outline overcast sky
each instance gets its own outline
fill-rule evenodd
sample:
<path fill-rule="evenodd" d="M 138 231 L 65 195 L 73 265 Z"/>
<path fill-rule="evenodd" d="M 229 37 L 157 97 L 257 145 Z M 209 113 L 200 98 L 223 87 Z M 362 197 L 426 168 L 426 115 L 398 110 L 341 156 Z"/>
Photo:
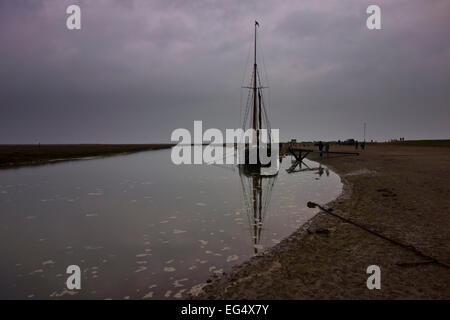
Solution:
<path fill-rule="evenodd" d="M 259 20 L 260 68 L 267 71 L 269 115 L 273 128 L 279 128 L 282 139 L 294 137 L 300 140 L 363 139 L 363 123 L 367 121 L 367 139 L 383 140 L 401 137 L 408 139 L 450 138 L 450 0 L 344 1 L 263 1 L 229 0 L 225 1 L 115 0 L 77 1 L 45 0 L 0 0 L 0 143 L 130 143 L 169 142 L 172 131 L 177 128 L 193 129 L 193 120 L 203 120 L 205 128 L 240 128 L 240 112 L 241 86 L 248 82 L 249 70 L 243 84 L 243 78 L 252 37 L 254 19 Z M 66 28 L 66 6 L 79 3 L 82 13 L 82 30 L 70 31 Z M 367 30 L 366 25 L 368 4 L 378 4 L 381 8 L 382 30 Z"/>

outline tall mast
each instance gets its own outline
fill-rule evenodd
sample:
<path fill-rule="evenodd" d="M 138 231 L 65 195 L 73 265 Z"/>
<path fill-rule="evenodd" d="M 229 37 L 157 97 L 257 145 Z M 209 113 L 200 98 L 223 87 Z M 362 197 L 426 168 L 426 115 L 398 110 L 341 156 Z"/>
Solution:
<path fill-rule="evenodd" d="M 258 23 L 259 22 L 255 21 L 255 26 L 254 47 L 254 65 L 253 76 L 254 76 L 253 83 L 253 95 L 254 99 L 253 112 L 253 129 L 257 131 L 257 73 L 256 52 L 256 36 Z"/>

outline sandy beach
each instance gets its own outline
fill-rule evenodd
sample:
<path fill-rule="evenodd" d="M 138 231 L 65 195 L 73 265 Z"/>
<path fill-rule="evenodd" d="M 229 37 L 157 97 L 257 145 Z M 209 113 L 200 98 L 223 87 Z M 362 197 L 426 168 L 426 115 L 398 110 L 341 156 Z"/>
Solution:
<path fill-rule="evenodd" d="M 359 156 L 325 156 L 320 159 L 314 153 L 312 158 L 319 161 L 339 174 L 344 184 L 343 194 L 333 202 L 322 205 L 338 217 L 322 211 L 300 229 L 275 247 L 237 267 L 230 273 L 222 277 L 209 280 L 203 292 L 195 298 L 202 299 L 450 299 L 450 186 L 450 148 L 446 146 L 424 146 L 385 144 L 370 144 Z M 378 265 L 381 269 L 381 290 L 369 290 L 366 285 L 367 278 L 366 269 L 369 265 Z M 355 151 L 353 146 L 332 146 L 331 151 Z"/>

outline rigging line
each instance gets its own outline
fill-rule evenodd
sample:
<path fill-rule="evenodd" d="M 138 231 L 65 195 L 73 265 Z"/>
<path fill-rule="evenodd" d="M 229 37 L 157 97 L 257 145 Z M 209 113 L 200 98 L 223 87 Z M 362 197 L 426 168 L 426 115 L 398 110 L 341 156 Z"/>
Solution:
<path fill-rule="evenodd" d="M 271 129 L 271 125 L 270 121 L 268 117 L 267 110 L 263 99 L 262 103 L 264 114 L 266 121 L 267 125 L 267 129 L 271 130 L 269 129 Z"/>
<path fill-rule="evenodd" d="M 264 205 L 264 213 L 262 219 L 263 220 L 265 220 L 266 216 L 267 209 L 270 202 L 275 182 L 276 181 L 278 176 L 274 176 L 276 177 L 270 178 L 270 179 L 272 183 L 270 185 L 270 180 L 268 184 L 269 185 L 268 188 L 266 195 L 266 199 Z M 261 233 L 261 239 L 264 239 L 263 235 L 267 234 L 262 232 Z M 262 230 L 263 232 L 265 228 L 262 228 Z"/>
<path fill-rule="evenodd" d="M 264 81 L 268 84 L 266 85 L 270 87 L 269 78 L 269 72 L 268 74 L 265 62 L 265 59 L 263 47 L 260 43 L 260 49 L 263 66 L 264 76 Z"/>
<path fill-rule="evenodd" d="M 262 53 L 263 52 L 262 50 L 261 39 L 257 44 L 258 48 L 258 52 L 257 54 L 260 61 L 262 61 L 263 65 L 263 69 L 264 67 L 264 61 Z M 262 79 L 263 82 L 266 82 L 266 76 L 267 75 L 263 74 L 264 77 Z"/>
<path fill-rule="evenodd" d="M 271 101 L 270 87 L 269 80 L 269 74 L 268 74 L 265 62 L 264 53 L 261 43 L 260 45 L 261 58 L 265 75 L 265 82 L 267 83 L 268 89 L 267 93 L 268 97 L 268 104 L 267 108 L 270 109 Z M 259 41 L 261 42 L 261 40 Z"/>
<path fill-rule="evenodd" d="M 244 118 L 242 125 L 242 128 L 245 132 L 245 128 L 248 117 L 249 112 L 250 108 L 250 99 L 251 93 L 250 90 L 247 97 L 246 110 Z"/>
<path fill-rule="evenodd" d="M 271 126 L 270 121 L 268 116 L 268 112 L 266 106 L 265 100 L 263 96 L 262 92 L 260 89 L 261 93 L 263 110 L 263 116 L 265 120 L 265 124 L 267 129 L 268 129 L 269 135 L 269 142 L 271 142 L 271 137 L 270 132 Z M 261 78 L 258 70 L 257 72 L 259 81 L 259 85 L 262 86 L 261 82 Z"/>
<path fill-rule="evenodd" d="M 251 216 L 250 218 L 251 205 L 248 199 L 250 199 L 250 192 L 247 193 L 247 189 L 246 189 L 244 181 L 245 177 L 242 175 L 240 175 L 240 178 L 243 190 L 243 196 L 245 211 L 248 219 L 249 227 L 249 229 L 248 230 L 253 242 L 253 235 L 251 229 Z M 249 192 L 251 187 L 249 185 Z"/>
<path fill-rule="evenodd" d="M 249 111 L 248 112 L 248 107 L 249 93 L 248 93 L 246 101 L 245 110 L 245 112 L 243 120 L 241 123 L 241 126 L 244 130 L 245 128 L 245 124 L 247 120 L 248 115 L 247 115 Z"/>
<path fill-rule="evenodd" d="M 264 189 L 263 190 L 263 194 L 265 195 L 264 200 L 264 202 L 262 206 L 264 213 L 267 208 L 270 201 L 271 195 L 271 188 L 270 181 L 273 179 L 271 178 L 270 177 Z M 265 213 L 264 216 L 265 218 Z"/>
<path fill-rule="evenodd" d="M 262 99 L 263 114 L 265 119 L 265 123 L 268 130 L 269 129 L 270 131 L 271 126 L 266 106 L 265 99 Z"/>
<path fill-rule="evenodd" d="M 267 192 L 268 195 L 267 195 L 264 207 L 267 208 L 270 202 L 273 190 L 273 189 L 275 182 L 276 181 L 278 176 L 276 176 L 272 179 L 271 177 L 271 182 L 272 182 L 269 186 Z"/>
<path fill-rule="evenodd" d="M 259 87 L 263 88 L 262 87 L 261 77 L 259 71 L 259 70 L 256 70 L 257 74 L 257 76 Z M 262 106 L 264 103 L 264 99 L 265 101 L 264 97 L 263 92 L 260 88 L 258 91 L 258 92 L 260 96 L 262 103 L 261 102 Z M 267 120 L 265 124 L 266 126 L 267 129 Z"/>
<path fill-rule="evenodd" d="M 243 123 L 243 130 L 245 130 L 245 126 L 247 121 L 250 107 L 250 96 L 252 92 L 253 91 L 249 90 L 247 99 L 246 108 L 246 112 Z M 252 72 L 252 76 L 253 78 L 253 74 Z"/>
<path fill-rule="evenodd" d="M 248 52 L 246 62 L 244 68 L 243 76 L 241 81 L 241 85 L 243 85 L 246 77 L 247 71 L 248 68 L 247 68 L 250 56 L 251 50 L 251 41 L 249 41 Z M 242 87 L 240 90 L 240 116 L 239 123 L 241 123 L 242 117 L 242 111 L 243 107 L 242 102 L 242 95 L 243 97 L 242 91 Z"/>
<path fill-rule="evenodd" d="M 247 113 L 249 112 L 248 107 L 249 107 L 249 103 L 251 91 L 249 90 L 248 92 L 246 104 L 246 118 L 248 115 Z M 244 121 L 244 125 L 245 125 L 246 119 L 245 117 Z M 253 75 L 252 76 L 253 78 Z"/>

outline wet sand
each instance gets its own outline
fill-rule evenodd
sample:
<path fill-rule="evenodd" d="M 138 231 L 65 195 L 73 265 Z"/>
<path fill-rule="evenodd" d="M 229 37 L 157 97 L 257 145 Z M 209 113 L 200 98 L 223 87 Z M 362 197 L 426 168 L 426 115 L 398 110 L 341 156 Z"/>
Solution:
<path fill-rule="evenodd" d="M 172 144 L 91 144 L 39 145 L 0 145 L 0 168 L 11 168 L 23 166 L 47 164 L 56 162 L 81 159 L 82 158 L 99 157 L 130 153 L 157 149 L 170 148 Z"/>
<path fill-rule="evenodd" d="M 344 193 L 336 200 L 324 206 L 345 220 L 336 217 L 322 211 L 300 229 L 275 247 L 237 267 L 229 274 L 212 280 L 196 298 L 203 299 L 450 299 L 450 147 L 419 146 L 384 144 L 370 145 L 359 156 L 325 156 L 319 161 L 340 175 L 344 183 Z M 381 290 L 368 290 L 366 284 L 367 278 L 366 269 L 369 265 L 378 265 L 381 269 Z M 354 147 L 332 146 L 330 151 L 354 151 Z M 316 161 L 317 155 L 313 153 L 312 158 Z"/>

